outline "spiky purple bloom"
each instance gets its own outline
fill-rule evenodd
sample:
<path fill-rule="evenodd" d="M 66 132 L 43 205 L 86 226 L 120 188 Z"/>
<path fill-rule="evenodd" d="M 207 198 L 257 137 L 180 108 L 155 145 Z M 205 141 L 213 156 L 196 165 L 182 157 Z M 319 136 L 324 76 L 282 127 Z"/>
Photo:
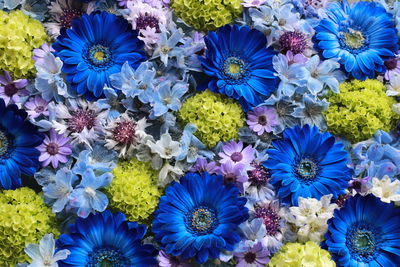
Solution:
<path fill-rule="evenodd" d="M 237 261 L 236 267 L 245 267 L 249 266 L 260 267 L 264 267 L 269 262 L 270 258 L 269 259 L 270 254 L 269 250 L 263 246 L 261 242 L 257 242 L 257 243 L 251 246 L 246 246 L 240 249 L 242 251 L 240 252 L 234 252 L 233 254 Z"/>
<path fill-rule="evenodd" d="M 307 46 L 307 40 L 305 34 L 299 31 L 287 31 L 282 34 L 279 39 L 279 43 L 282 51 L 286 53 L 287 51 L 291 51 L 295 54 L 303 53 Z"/>
<path fill-rule="evenodd" d="M 24 79 L 20 79 L 13 81 L 13 80 L 8 71 L 4 71 L 4 75 L 0 75 L 0 96 L 4 101 L 7 106 L 10 103 L 19 103 L 20 101 L 20 96 L 27 95 L 28 91 L 24 89 L 28 84 L 28 80 Z"/>
<path fill-rule="evenodd" d="M 231 141 L 227 143 L 222 147 L 222 151 L 218 154 L 221 158 L 220 163 L 225 163 L 229 161 L 235 164 L 243 164 L 247 167 L 251 165 L 250 164 L 255 158 L 255 150 L 252 146 L 248 146 L 244 148 L 243 147 L 243 142 L 239 141 L 240 142 Z"/>
<path fill-rule="evenodd" d="M 39 161 L 42 162 L 42 166 L 45 167 L 51 164 L 53 168 L 57 168 L 59 163 L 60 162 L 65 164 L 68 160 L 68 156 L 72 154 L 72 146 L 70 143 L 70 138 L 66 137 L 62 134 L 57 134 L 55 130 L 51 129 L 48 136 L 47 134 L 42 144 L 37 148 L 41 153 L 40 158 L 39 156 Z"/>
<path fill-rule="evenodd" d="M 249 126 L 249 128 L 255 132 L 259 135 L 262 135 L 264 132 L 269 133 L 273 131 L 273 127 L 279 125 L 278 116 L 275 109 L 274 108 L 270 108 L 263 106 L 259 107 L 257 107 L 252 110 L 254 111 L 248 111 L 247 121 L 246 121 Z"/>

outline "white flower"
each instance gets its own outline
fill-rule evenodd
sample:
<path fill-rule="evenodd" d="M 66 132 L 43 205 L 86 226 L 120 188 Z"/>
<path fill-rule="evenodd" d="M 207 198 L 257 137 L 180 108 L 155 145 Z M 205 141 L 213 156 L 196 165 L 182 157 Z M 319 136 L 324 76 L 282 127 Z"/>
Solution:
<path fill-rule="evenodd" d="M 55 241 L 52 234 L 47 234 L 43 236 L 40 242 L 40 245 L 34 244 L 28 244 L 25 249 L 25 253 L 32 259 L 32 263 L 27 266 L 29 267 L 58 267 L 57 261 L 66 259 L 70 255 L 70 251 L 66 249 L 58 251 L 59 252 L 55 253 Z"/>
<path fill-rule="evenodd" d="M 389 96 L 396 96 L 400 95 L 400 75 L 396 74 L 395 74 L 392 79 L 391 79 L 389 84 L 387 85 L 387 89 L 386 94 Z"/>
<path fill-rule="evenodd" d="M 390 178 L 388 176 L 384 176 L 382 179 L 374 178 L 372 180 L 372 184 L 373 186 L 370 192 L 377 197 L 381 199 L 382 202 L 390 203 L 392 201 L 400 201 L 400 182 L 399 180 L 395 180 L 392 182 Z"/>
<path fill-rule="evenodd" d="M 150 140 L 147 141 L 147 145 L 151 148 L 152 153 L 156 153 L 157 154 L 162 158 L 166 159 L 170 159 L 179 155 L 180 155 L 181 151 L 180 143 L 176 141 L 173 141 L 169 133 L 164 133 L 159 140 L 155 143 Z"/>

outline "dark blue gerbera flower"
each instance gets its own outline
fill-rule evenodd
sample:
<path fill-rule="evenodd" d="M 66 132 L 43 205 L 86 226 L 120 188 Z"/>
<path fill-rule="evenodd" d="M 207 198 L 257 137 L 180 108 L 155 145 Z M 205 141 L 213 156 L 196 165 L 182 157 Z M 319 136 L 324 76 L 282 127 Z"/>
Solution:
<path fill-rule="evenodd" d="M 325 235 L 325 240 L 322 245 L 330 251 L 333 259 L 338 263 L 338 266 L 350 267 L 354 266 L 395 267 L 399 266 L 400 262 L 400 209 L 396 208 L 393 204 L 385 203 L 378 198 L 372 195 L 368 195 L 364 197 L 357 195 L 345 201 L 345 206 L 339 210 L 335 210 L 333 218 L 328 221 L 329 230 Z"/>
<path fill-rule="evenodd" d="M 260 31 L 244 26 L 240 27 L 235 25 L 233 26 L 227 25 L 222 27 L 216 32 L 209 32 L 207 37 L 205 37 L 205 42 L 207 47 L 206 58 L 200 58 L 205 73 L 211 78 L 208 84 L 209 89 L 215 92 L 221 93 L 240 101 L 245 108 L 252 107 L 259 104 L 275 90 L 277 79 L 274 73 L 272 62 L 272 57 L 276 54 L 272 49 L 266 48 L 267 42 L 266 36 Z"/>
<path fill-rule="evenodd" d="M 180 179 L 180 183 L 173 182 L 166 190 L 166 195 L 160 198 L 159 209 L 155 212 L 155 216 L 152 229 L 162 248 L 165 252 L 174 256 L 180 256 L 184 259 L 188 259 L 195 256 L 198 263 L 203 263 L 207 261 L 209 257 L 214 258 L 218 258 L 221 250 L 225 250 L 232 251 L 236 243 L 240 241 L 240 237 L 236 230 L 238 225 L 248 219 L 248 210 L 244 206 L 246 202 L 246 198 L 239 198 L 239 189 L 233 184 L 224 185 L 222 176 L 217 175 L 190 173 Z"/>
<path fill-rule="evenodd" d="M 322 20 L 316 28 L 315 43 L 316 48 L 322 51 L 322 55 L 326 58 L 339 58 L 342 65 L 347 72 L 352 74 L 354 78 L 359 79 L 374 78 L 375 72 L 384 72 L 385 68 L 384 61 L 394 57 L 398 49 L 398 39 L 393 17 L 379 3 L 373 2 L 358 2 L 351 6 L 344 0 L 341 4 L 337 2 L 330 4 L 327 10 L 328 17 Z"/>
<path fill-rule="evenodd" d="M 112 214 L 108 209 L 104 212 L 95 215 L 91 214 L 87 219 L 78 218 L 75 224 L 70 226 L 70 233 L 61 235 L 57 242 L 58 249 L 68 249 L 71 253 L 68 258 L 58 263 L 62 266 L 89 267 L 112 266 L 120 267 L 127 266 L 144 267 L 157 266 L 156 261 L 157 250 L 151 245 L 143 245 L 142 241 L 147 229 L 145 225 L 141 225 L 135 222 L 130 222 L 126 221 L 125 215 L 119 212 Z"/>
<path fill-rule="evenodd" d="M 90 98 L 92 97 L 99 98 L 103 93 L 103 89 L 104 85 L 111 86 L 109 75 L 120 72 L 123 64 L 127 61 L 131 67 L 135 68 L 146 58 L 142 49 L 144 43 L 137 38 L 137 32 L 132 30 L 130 24 L 125 20 L 107 12 L 102 12 L 89 15 L 86 14 L 72 22 L 72 28 L 64 30 L 53 45 L 56 56 L 60 57 L 64 64 L 62 69 L 67 75 L 66 79 L 71 85 L 72 89 L 80 95 L 85 95 Z"/>
<path fill-rule="evenodd" d="M 351 178 L 351 173 L 347 165 L 349 159 L 349 155 L 344 149 L 343 144 L 335 141 L 335 137 L 326 132 L 320 133 L 316 126 L 305 125 L 303 128 L 297 126 L 287 129 L 283 133 L 283 139 L 275 141 L 273 143 L 274 148 L 268 150 L 269 158 L 263 165 L 270 170 L 271 176 L 270 183 L 276 188 L 278 196 L 286 203 L 297 205 L 299 197 L 320 199 L 324 195 L 333 194 L 334 198 L 344 193 L 344 189 L 348 187 L 348 182 Z"/>
<path fill-rule="evenodd" d="M 23 110 L 21 110 L 14 104 L 6 106 L 3 100 L 0 97 L 0 188 L 7 189 L 14 189 L 22 186 L 21 181 L 21 174 L 32 176 L 40 165 L 38 159 L 41 153 L 35 148 L 42 143 L 44 136 L 38 132 L 37 128 L 27 120 L 26 121 L 27 113 Z"/>

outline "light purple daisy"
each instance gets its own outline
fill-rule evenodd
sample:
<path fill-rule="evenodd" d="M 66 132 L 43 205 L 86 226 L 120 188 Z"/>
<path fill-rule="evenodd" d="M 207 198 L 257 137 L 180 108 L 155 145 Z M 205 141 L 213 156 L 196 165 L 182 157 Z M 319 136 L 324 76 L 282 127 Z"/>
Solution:
<path fill-rule="evenodd" d="M 159 263 L 159 267 L 188 267 L 192 266 L 191 264 L 186 261 L 180 259 L 179 257 L 173 256 L 170 255 L 161 250 L 157 258 Z"/>
<path fill-rule="evenodd" d="M 243 163 L 235 164 L 230 161 L 228 161 L 220 165 L 217 174 L 223 175 L 225 183 L 229 183 L 232 182 L 236 184 L 242 192 L 244 192 L 243 185 L 243 183 L 247 182 L 248 178 L 246 171 L 246 167 Z"/>
<path fill-rule="evenodd" d="M 219 168 L 216 163 L 217 162 L 208 162 L 207 159 L 199 157 L 196 162 L 191 168 L 190 171 L 193 172 L 197 172 L 201 173 L 203 172 L 207 172 L 211 174 L 214 174 L 218 172 Z"/>
<path fill-rule="evenodd" d="M 386 71 L 384 75 L 385 79 L 389 81 L 393 79 L 395 75 L 400 75 L 400 56 L 396 56 L 395 58 L 385 61 L 384 63 L 386 67 Z M 399 53 L 400 51 L 398 51 L 398 55 Z"/>
<path fill-rule="evenodd" d="M 222 151 L 218 154 L 221 158 L 219 162 L 223 164 L 230 161 L 231 162 L 235 164 L 243 164 L 246 168 L 250 167 L 251 162 L 255 159 L 255 149 L 251 146 L 250 145 L 244 148 L 243 147 L 243 142 L 239 141 L 238 143 L 234 141 L 231 141 L 227 143 L 222 147 Z"/>
<path fill-rule="evenodd" d="M 263 246 L 261 242 L 257 242 L 251 246 L 245 246 L 240 249 L 240 252 L 234 252 L 233 254 L 237 261 L 236 267 L 245 267 L 249 266 L 260 267 L 264 267 L 269 261 L 270 252 L 264 247 Z"/>
<path fill-rule="evenodd" d="M 72 154 L 72 146 L 70 143 L 70 138 L 66 137 L 62 134 L 57 134 L 55 130 L 51 129 L 48 136 L 47 134 L 42 144 L 37 148 L 41 153 L 39 160 L 42 164 L 43 167 L 49 166 L 50 162 L 53 168 L 57 168 L 59 163 L 60 162 L 65 164 L 68 160 L 68 156 Z"/>
<path fill-rule="evenodd" d="M 287 59 L 289 65 L 296 63 L 305 64 L 308 60 L 308 58 L 301 53 L 297 54 L 294 54 L 291 50 L 287 51 L 286 55 L 285 55 Z"/>
<path fill-rule="evenodd" d="M 267 1 L 265 0 L 243 0 L 242 5 L 243 6 L 248 8 L 251 7 L 259 7 L 265 3 Z"/>
<path fill-rule="evenodd" d="M 45 100 L 39 96 L 33 96 L 35 97 L 31 97 L 24 105 L 28 114 L 30 118 L 34 119 L 42 115 L 47 116 L 49 116 L 48 105 L 49 103 Z"/>
<path fill-rule="evenodd" d="M 246 122 L 250 126 L 248 127 L 259 135 L 262 135 L 264 132 L 269 133 L 273 131 L 273 127 L 277 126 L 279 125 L 278 116 L 275 109 L 267 107 L 262 106 L 260 107 L 256 107 L 251 111 L 248 112 L 248 118 Z"/>
<path fill-rule="evenodd" d="M 39 48 L 37 48 L 33 50 L 33 52 L 34 56 L 32 58 L 35 62 L 36 63 L 40 65 L 44 65 L 45 63 L 45 59 L 49 54 L 53 54 L 51 53 L 56 51 L 50 46 L 46 43 L 45 43 Z"/>
<path fill-rule="evenodd" d="M 4 101 L 7 106 L 10 103 L 19 103 L 20 99 L 20 96 L 25 96 L 29 94 L 29 92 L 25 89 L 24 89 L 28 84 L 28 80 L 24 79 L 20 79 L 13 81 L 8 71 L 4 71 L 4 75 L 0 75 L 0 96 Z"/>

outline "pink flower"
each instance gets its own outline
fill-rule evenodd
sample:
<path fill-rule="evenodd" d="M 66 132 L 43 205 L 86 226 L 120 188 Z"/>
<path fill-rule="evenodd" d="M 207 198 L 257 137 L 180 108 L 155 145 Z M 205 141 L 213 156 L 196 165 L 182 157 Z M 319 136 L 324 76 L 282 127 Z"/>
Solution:
<path fill-rule="evenodd" d="M 241 141 L 239 142 L 232 141 L 227 143 L 222 147 L 223 152 L 221 152 L 218 154 L 221 158 L 220 163 L 224 164 L 225 163 L 230 161 L 231 162 L 236 165 L 237 164 L 243 164 L 246 169 L 250 167 L 250 163 L 255 159 L 255 150 L 252 146 L 248 146 L 243 149 L 243 144 Z"/>
<path fill-rule="evenodd" d="M 53 168 L 57 168 L 59 163 L 66 163 L 68 160 L 67 156 L 72 155 L 72 146 L 70 143 L 70 138 L 66 137 L 62 134 L 57 134 L 54 129 L 51 129 L 48 136 L 47 134 L 42 144 L 37 148 L 41 153 L 39 160 L 42 164 L 43 168 L 47 166 L 51 163 Z"/>
<path fill-rule="evenodd" d="M 246 122 L 250 126 L 248 127 L 259 135 L 262 135 L 264 132 L 269 133 L 273 131 L 273 127 L 279 125 L 278 118 L 277 114 L 275 109 L 262 106 L 263 107 L 256 107 L 251 111 L 248 112 L 248 118 Z"/>
<path fill-rule="evenodd" d="M 30 117 L 30 118 L 34 119 L 40 116 L 40 115 L 49 116 L 48 106 L 48 102 L 39 96 L 34 96 L 36 97 L 31 97 L 24 105 L 28 114 Z"/>

